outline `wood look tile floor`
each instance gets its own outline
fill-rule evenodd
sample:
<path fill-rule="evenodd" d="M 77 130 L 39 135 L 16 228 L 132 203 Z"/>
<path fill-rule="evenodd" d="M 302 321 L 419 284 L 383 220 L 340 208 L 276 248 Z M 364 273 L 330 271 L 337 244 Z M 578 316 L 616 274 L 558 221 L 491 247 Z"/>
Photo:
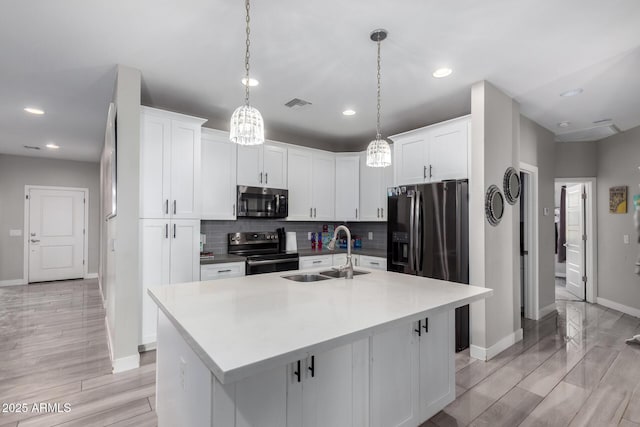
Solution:
<path fill-rule="evenodd" d="M 105 312 L 96 280 L 76 280 L 6 287 L 0 287 L 0 405 L 22 404 L 27 412 L 18 412 L 12 407 L 0 407 L 0 427 L 33 426 L 114 426 L 156 426 L 155 403 L 155 352 L 148 352 L 141 357 L 141 368 L 118 374 L 112 375 L 105 324 Z M 49 408 L 38 411 L 40 404 L 51 404 Z M 70 411 L 64 412 L 64 403 L 70 404 Z"/>
<path fill-rule="evenodd" d="M 484 362 L 470 358 L 468 350 L 456 355 L 456 400 L 420 427 L 479 426 L 503 427 L 522 426 L 633 426 L 640 427 L 640 345 L 626 345 L 625 339 L 640 332 L 640 319 L 597 305 L 576 301 L 556 301 L 558 311 L 539 321 L 523 320 L 524 338 L 488 362 Z"/>
<path fill-rule="evenodd" d="M 640 332 L 640 319 L 596 305 L 571 301 L 557 301 L 557 312 L 539 321 L 523 320 L 524 339 L 486 363 L 472 358 L 467 350 L 456 355 L 456 400 L 426 423 L 422 427 L 447 426 L 609 426 L 640 427 L 640 346 L 624 344 L 625 338 Z M 0 288 L 0 403 L 26 403 L 29 410 L 25 413 L 0 413 L 0 427 L 35 426 L 156 426 L 155 401 L 155 352 L 142 353 L 140 368 L 115 375 L 111 373 L 102 302 L 96 280 L 79 280 Z M 39 413 L 31 411 L 33 403 L 69 403 L 72 409 L 66 413 Z"/>

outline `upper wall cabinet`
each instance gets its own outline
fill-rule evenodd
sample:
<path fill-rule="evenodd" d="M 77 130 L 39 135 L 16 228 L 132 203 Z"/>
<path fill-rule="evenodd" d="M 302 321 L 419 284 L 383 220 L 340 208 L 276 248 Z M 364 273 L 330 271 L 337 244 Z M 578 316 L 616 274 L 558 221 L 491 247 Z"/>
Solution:
<path fill-rule="evenodd" d="M 140 166 L 140 205 L 139 210 L 140 218 L 158 218 L 199 219 L 201 214 L 200 185 L 201 126 L 207 120 L 146 107 L 141 108 Z"/>
<path fill-rule="evenodd" d="M 237 145 L 230 141 L 228 132 L 202 128 L 201 167 L 202 211 L 202 219 L 209 220 L 236 220 L 236 183 Z"/>
<path fill-rule="evenodd" d="M 360 219 L 360 186 L 359 181 L 360 158 L 357 152 L 355 155 L 341 154 L 336 155 L 336 174 L 335 197 L 335 219 L 339 221 L 355 221 Z"/>
<path fill-rule="evenodd" d="M 288 152 L 289 206 L 288 220 L 334 220 L 335 212 L 335 155 L 332 153 L 303 148 L 297 149 L 290 148 Z"/>
<path fill-rule="evenodd" d="M 464 179 L 468 177 L 468 147 L 470 139 L 470 115 L 456 119 L 407 132 L 391 137 L 394 142 L 395 178 L 395 185 L 402 185 L 426 183 L 452 179 Z"/>
<path fill-rule="evenodd" d="M 237 173 L 237 184 L 242 185 L 258 187 L 265 187 L 287 189 L 287 148 L 271 142 L 265 142 L 265 144 L 253 146 L 238 146 Z"/>
<path fill-rule="evenodd" d="M 381 168 L 368 167 L 366 164 L 366 151 L 360 154 L 360 207 L 359 220 L 363 221 L 382 222 L 387 220 L 387 188 L 393 185 L 393 179 L 394 161 L 392 158 L 392 166 Z"/>

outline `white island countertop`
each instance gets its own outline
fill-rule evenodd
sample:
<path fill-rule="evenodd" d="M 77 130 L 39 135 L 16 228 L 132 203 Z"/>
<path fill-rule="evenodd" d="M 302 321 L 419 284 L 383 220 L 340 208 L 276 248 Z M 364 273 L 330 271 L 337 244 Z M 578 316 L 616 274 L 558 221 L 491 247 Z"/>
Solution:
<path fill-rule="evenodd" d="M 219 280 L 168 285 L 149 289 L 149 294 L 195 352 L 221 383 L 232 383 L 255 374 L 316 354 L 425 317 L 432 313 L 448 310 L 491 296 L 491 289 L 396 273 L 358 268 L 372 273 L 356 276 L 353 280 L 333 279 L 309 283 L 294 282 L 280 277 L 297 273 L 292 271 L 249 276 Z M 304 270 L 303 274 L 313 273 L 313 270 Z"/>

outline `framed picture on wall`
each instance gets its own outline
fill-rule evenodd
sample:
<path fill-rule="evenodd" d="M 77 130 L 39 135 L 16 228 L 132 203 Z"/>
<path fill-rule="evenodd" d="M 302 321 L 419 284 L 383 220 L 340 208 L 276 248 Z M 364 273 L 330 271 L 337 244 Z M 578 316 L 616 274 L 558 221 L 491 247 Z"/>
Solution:
<path fill-rule="evenodd" d="M 615 187 L 610 187 L 609 209 L 610 213 L 619 214 L 623 214 L 627 213 L 627 194 L 628 186 L 617 186 Z"/>

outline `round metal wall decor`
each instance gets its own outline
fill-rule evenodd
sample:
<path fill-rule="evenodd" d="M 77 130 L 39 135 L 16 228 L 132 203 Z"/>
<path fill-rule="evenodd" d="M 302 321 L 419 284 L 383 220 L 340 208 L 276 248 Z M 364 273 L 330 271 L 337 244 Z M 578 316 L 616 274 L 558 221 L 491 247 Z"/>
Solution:
<path fill-rule="evenodd" d="M 503 186 L 504 194 L 507 201 L 510 205 L 514 205 L 520 197 L 521 193 L 521 186 L 520 177 L 518 171 L 512 167 L 508 167 L 504 175 Z"/>
<path fill-rule="evenodd" d="M 502 194 L 499 188 L 495 185 L 491 185 L 487 190 L 486 194 L 485 205 L 485 211 L 488 222 L 493 226 L 497 226 L 500 222 L 503 216 L 505 207 L 504 203 L 504 199 Z"/>

